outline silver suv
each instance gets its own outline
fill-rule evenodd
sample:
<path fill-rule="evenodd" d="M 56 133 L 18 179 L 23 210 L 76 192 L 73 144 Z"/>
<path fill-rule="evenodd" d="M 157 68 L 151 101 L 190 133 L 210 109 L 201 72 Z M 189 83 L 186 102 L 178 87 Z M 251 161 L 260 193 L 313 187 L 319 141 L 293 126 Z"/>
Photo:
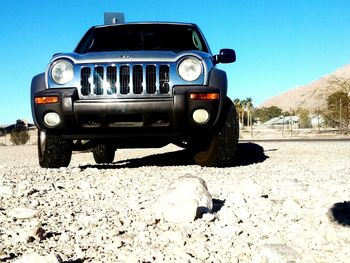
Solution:
<path fill-rule="evenodd" d="M 70 165 L 72 150 L 92 150 L 96 163 L 109 163 L 113 162 L 117 148 L 160 147 L 172 143 L 190 150 L 196 163 L 205 166 L 230 166 L 235 155 L 238 139 L 238 124 L 236 112 L 231 100 L 227 96 L 227 78 L 225 72 L 216 68 L 217 63 L 230 63 L 236 60 L 235 52 L 231 49 L 222 49 L 218 55 L 212 55 L 206 40 L 197 25 L 184 23 L 131 23 L 96 26 L 89 29 L 72 53 L 60 53 L 53 56 L 45 72 L 34 77 L 31 86 L 32 115 L 39 132 L 38 149 L 39 163 L 41 167 L 52 168 Z"/>

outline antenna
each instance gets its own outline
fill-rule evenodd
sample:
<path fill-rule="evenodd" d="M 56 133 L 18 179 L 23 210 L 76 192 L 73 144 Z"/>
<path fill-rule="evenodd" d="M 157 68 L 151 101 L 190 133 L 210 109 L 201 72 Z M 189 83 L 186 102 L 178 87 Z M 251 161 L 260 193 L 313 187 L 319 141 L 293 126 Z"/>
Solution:
<path fill-rule="evenodd" d="M 114 24 L 121 24 L 125 23 L 125 18 L 124 13 L 109 12 L 105 12 L 104 15 L 104 23 L 105 25 Z"/>

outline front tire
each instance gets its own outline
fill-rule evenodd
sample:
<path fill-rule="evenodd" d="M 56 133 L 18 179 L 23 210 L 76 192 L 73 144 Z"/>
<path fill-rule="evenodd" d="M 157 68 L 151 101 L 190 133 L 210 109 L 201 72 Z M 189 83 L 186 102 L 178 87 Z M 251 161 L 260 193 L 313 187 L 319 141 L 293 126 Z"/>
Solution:
<path fill-rule="evenodd" d="M 227 167 L 233 165 L 234 157 L 235 157 L 238 143 L 239 133 L 239 125 L 237 117 L 237 113 L 235 108 L 231 100 L 227 99 L 224 112 L 225 116 L 224 123 L 221 129 L 215 135 L 210 138 L 206 146 L 194 155 L 194 159 L 196 163 L 202 166 L 217 167 Z"/>
<path fill-rule="evenodd" d="M 38 151 L 39 165 L 44 168 L 54 168 L 67 167 L 70 163 L 72 152 L 72 146 L 71 142 L 65 139 L 58 135 L 49 134 L 44 131 L 38 130 Z"/>
<path fill-rule="evenodd" d="M 115 157 L 115 154 L 116 148 L 113 146 L 105 144 L 99 144 L 92 149 L 94 159 L 97 164 L 108 163 L 112 163 Z"/>

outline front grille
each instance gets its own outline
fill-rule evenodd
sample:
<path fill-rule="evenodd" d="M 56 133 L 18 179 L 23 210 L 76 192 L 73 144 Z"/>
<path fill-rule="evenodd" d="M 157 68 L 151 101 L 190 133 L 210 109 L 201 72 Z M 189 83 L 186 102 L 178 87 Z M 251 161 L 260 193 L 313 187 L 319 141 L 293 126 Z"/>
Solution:
<path fill-rule="evenodd" d="M 105 98 L 140 97 L 154 95 L 154 94 L 162 96 L 170 96 L 170 70 L 169 65 L 139 64 L 118 65 L 112 64 L 108 65 L 82 65 L 80 68 L 80 86 L 78 89 L 80 98 L 86 99 L 101 98 L 107 97 Z"/>

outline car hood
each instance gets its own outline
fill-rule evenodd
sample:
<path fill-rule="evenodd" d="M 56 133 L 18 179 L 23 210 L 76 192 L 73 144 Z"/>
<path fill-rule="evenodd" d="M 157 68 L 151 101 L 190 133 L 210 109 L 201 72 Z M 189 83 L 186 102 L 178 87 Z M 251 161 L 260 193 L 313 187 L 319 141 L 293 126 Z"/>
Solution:
<path fill-rule="evenodd" d="M 177 53 L 172 51 L 119 51 L 117 52 L 95 52 L 83 54 L 73 53 L 61 53 L 54 55 L 51 61 L 52 62 L 58 59 L 63 58 L 70 59 L 73 63 L 77 64 L 90 63 L 97 63 L 128 62 L 175 62 L 179 60 L 185 56 L 194 56 L 200 59 L 211 59 L 211 54 L 199 51 L 189 51 L 181 52 Z"/>

